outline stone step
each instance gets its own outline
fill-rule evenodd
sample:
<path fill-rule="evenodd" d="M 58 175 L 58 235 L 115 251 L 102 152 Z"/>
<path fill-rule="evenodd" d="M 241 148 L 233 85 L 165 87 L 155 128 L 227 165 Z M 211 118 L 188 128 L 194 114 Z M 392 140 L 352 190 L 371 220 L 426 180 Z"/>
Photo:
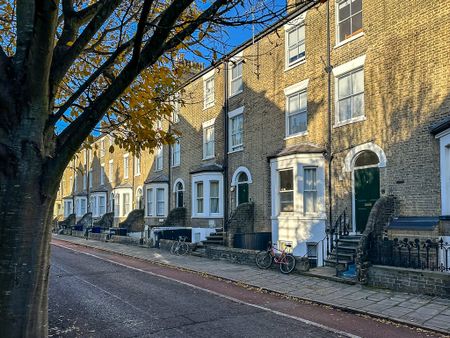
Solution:
<path fill-rule="evenodd" d="M 356 252 L 358 247 L 357 246 L 353 246 L 341 245 L 339 243 L 338 249 L 339 247 L 339 251 L 340 253 L 343 249 L 343 252 Z M 335 249 L 334 247 L 334 249 L 333 252 Z"/>
<path fill-rule="evenodd" d="M 346 246 L 358 246 L 359 242 L 359 239 L 347 238 L 341 238 L 338 240 L 338 244 L 342 244 Z"/>
<path fill-rule="evenodd" d="M 339 260 L 346 260 L 353 261 L 354 257 L 356 256 L 354 253 L 338 252 Z M 331 260 L 336 260 L 336 254 L 335 252 L 331 252 L 329 256 L 327 258 Z"/>
<path fill-rule="evenodd" d="M 343 269 L 341 270 L 346 270 L 348 265 L 353 264 L 354 264 L 354 261 L 352 260 L 342 260 L 340 259 L 338 263 L 338 264 L 343 266 Z M 336 261 L 337 260 L 328 258 L 324 260 L 325 266 L 331 267 L 335 267 L 336 265 Z"/>

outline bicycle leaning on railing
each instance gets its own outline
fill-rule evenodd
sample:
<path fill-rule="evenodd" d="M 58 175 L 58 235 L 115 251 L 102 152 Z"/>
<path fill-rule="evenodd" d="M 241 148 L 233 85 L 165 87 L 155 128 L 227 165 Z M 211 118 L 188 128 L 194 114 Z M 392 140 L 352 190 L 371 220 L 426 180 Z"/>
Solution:
<path fill-rule="evenodd" d="M 183 236 L 179 236 L 179 237 L 178 241 L 174 242 L 171 247 L 170 249 L 170 253 L 172 254 L 179 255 L 184 255 L 188 253 L 189 251 L 189 245 L 186 243 L 187 237 Z"/>
<path fill-rule="evenodd" d="M 282 250 L 277 249 L 270 241 L 267 250 L 262 251 L 257 254 L 255 260 L 257 266 L 262 269 L 267 269 L 271 267 L 273 263 L 279 264 L 280 271 L 285 274 L 288 274 L 294 270 L 296 265 L 296 259 L 292 254 L 287 252 L 287 249 L 292 247 L 290 244 L 286 244 L 286 247 Z"/>

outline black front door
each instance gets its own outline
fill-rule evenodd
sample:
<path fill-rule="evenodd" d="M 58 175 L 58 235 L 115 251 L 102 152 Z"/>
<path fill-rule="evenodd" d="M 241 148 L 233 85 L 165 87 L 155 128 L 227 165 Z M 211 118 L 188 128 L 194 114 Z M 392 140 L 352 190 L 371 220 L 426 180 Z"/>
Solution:
<path fill-rule="evenodd" d="M 354 173 L 355 205 L 355 210 L 356 232 L 362 233 L 365 229 L 370 212 L 374 204 L 380 196 L 380 178 L 378 166 L 373 168 L 359 169 L 355 169 Z"/>

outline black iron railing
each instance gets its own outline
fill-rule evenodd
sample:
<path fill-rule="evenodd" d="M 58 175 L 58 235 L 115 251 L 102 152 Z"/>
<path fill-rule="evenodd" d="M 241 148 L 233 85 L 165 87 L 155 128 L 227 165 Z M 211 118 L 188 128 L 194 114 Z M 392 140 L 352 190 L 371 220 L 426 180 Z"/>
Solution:
<path fill-rule="evenodd" d="M 450 244 L 446 242 L 441 238 L 440 240 L 433 240 L 429 239 L 425 240 L 417 238 L 413 239 L 405 238 L 401 240 L 396 238 L 392 240 L 386 238 L 381 241 L 371 240 L 369 251 L 370 260 L 373 264 L 409 268 L 445 272 L 450 272 L 449 262 L 450 258 Z"/>
<path fill-rule="evenodd" d="M 335 223 L 330 226 L 326 231 L 327 239 L 327 256 L 332 252 L 339 240 L 340 236 L 349 234 L 349 228 L 347 220 L 347 212 L 345 208 L 344 211 L 340 214 Z"/>

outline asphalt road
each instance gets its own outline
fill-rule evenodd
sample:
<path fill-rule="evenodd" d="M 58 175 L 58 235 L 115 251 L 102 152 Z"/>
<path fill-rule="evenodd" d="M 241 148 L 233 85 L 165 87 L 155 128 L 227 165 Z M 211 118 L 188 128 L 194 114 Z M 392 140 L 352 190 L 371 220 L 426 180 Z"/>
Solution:
<path fill-rule="evenodd" d="M 425 337 L 431 334 L 387 323 L 381 322 L 332 309 L 281 298 L 273 295 L 263 294 L 228 283 L 126 257 L 67 244 L 71 249 L 53 245 L 49 295 L 49 337 L 278 337 L 342 337 L 348 333 L 364 337 Z"/>

